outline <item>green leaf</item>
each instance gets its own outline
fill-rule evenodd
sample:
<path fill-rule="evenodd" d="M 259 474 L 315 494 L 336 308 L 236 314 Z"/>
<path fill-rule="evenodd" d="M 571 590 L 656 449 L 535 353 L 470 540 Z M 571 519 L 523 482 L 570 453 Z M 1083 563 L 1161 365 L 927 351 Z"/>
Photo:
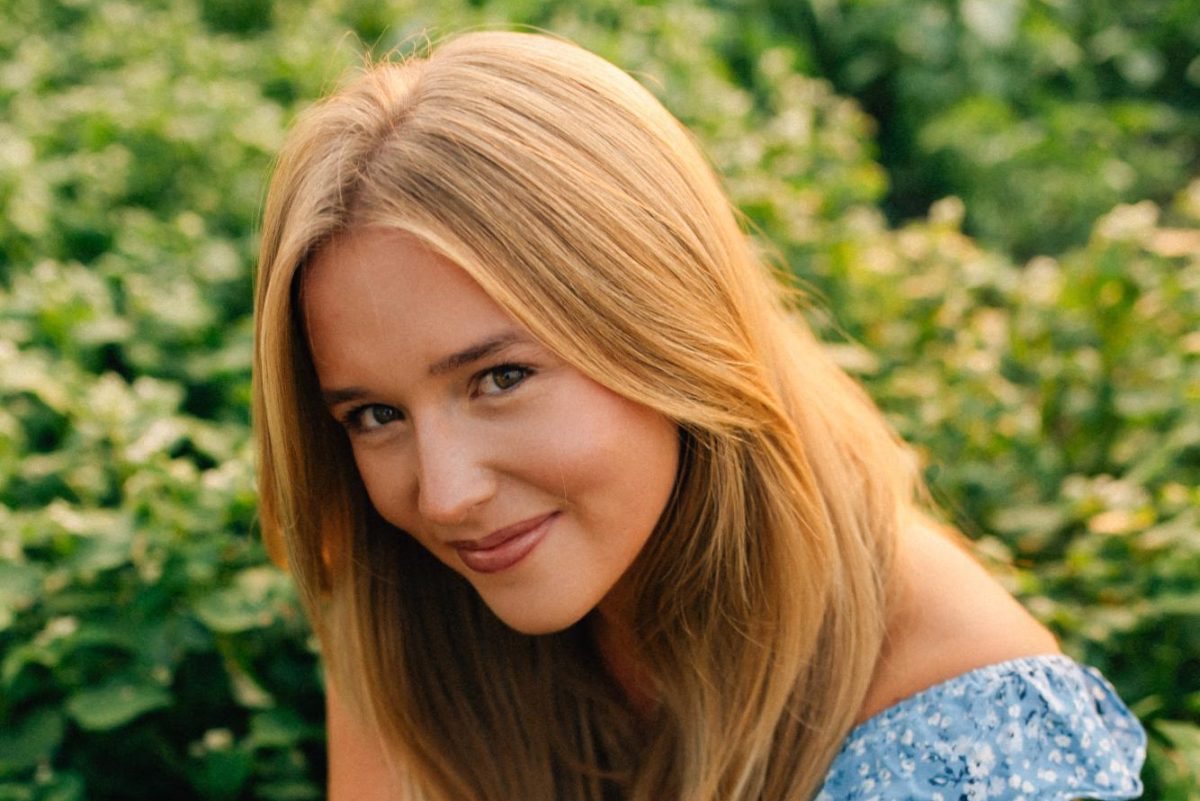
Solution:
<path fill-rule="evenodd" d="M 0 732 L 0 775 L 14 774 L 34 767 L 43 761 L 49 761 L 61 743 L 64 731 L 64 725 L 61 713 L 56 710 L 44 708 L 30 713 L 23 721 Z"/>
<path fill-rule="evenodd" d="M 249 740 L 255 747 L 276 748 L 290 747 L 303 740 L 320 735 L 320 730 L 306 722 L 293 710 L 285 708 L 275 708 L 255 713 L 250 720 Z"/>
<path fill-rule="evenodd" d="M 227 589 L 209 594 L 196 603 L 195 610 L 197 615 L 211 630 L 222 633 L 237 633 L 267 626 L 272 622 L 270 614 L 261 602 L 248 597 L 236 589 Z"/>
<path fill-rule="evenodd" d="M 66 709 L 81 727 L 87 730 L 109 730 L 126 724 L 150 711 L 171 705 L 171 697 L 165 689 L 153 684 L 117 681 L 101 687 L 76 693 L 67 700 Z"/>
<path fill-rule="evenodd" d="M 273 605 L 277 599 L 277 594 L 287 586 L 287 579 L 277 571 L 267 568 L 252 568 L 241 571 L 237 576 L 233 586 L 212 592 L 200 599 L 194 607 L 197 615 L 211 630 L 222 633 L 236 633 L 270 626 L 276 620 L 276 611 Z"/>
<path fill-rule="evenodd" d="M 261 784 L 256 787 L 256 796 L 267 801 L 313 801 L 322 797 L 322 793 L 313 783 L 298 781 L 281 781 Z"/>
<path fill-rule="evenodd" d="M 44 789 L 39 797 L 39 801 L 82 801 L 87 798 L 85 782 L 79 774 L 73 773 L 59 774 L 55 775 L 49 786 Z"/>
<path fill-rule="evenodd" d="M 0 783 L 0 801 L 32 801 L 34 797 L 33 790 L 25 783 Z"/>
<path fill-rule="evenodd" d="M 1030 505 L 1008 508 L 998 511 L 991 521 L 997 530 L 1009 534 L 1032 532 L 1042 533 L 1055 531 L 1065 525 L 1069 518 L 1067 511 L 1061 505 L 1045 504 Z"/>
<path fill-rule="evenodd" d="M 1153 724 L 1154 729 L 1168 740 L 1174 748 L 1168 750 L 1168 756 L 1182 772 L 1189 774 L 1195 780 L 1200 781 L 1200 726 L 1187 722 L 1160 720 Z"/>
<path fill-rule="evenodd" d="M 192 785 L 205 799 L 232 799 L 238 797 L 253 768 L 253 757 L 250 752 L 236 748 L 228 750 L 207 751 L 189 766 L 189 778 Z"/>
<path fill-rule="evenodd" d="M 6 562 L 0 562 L 0 632 L 9 627 L 14 621 L 17 614 L 32 605 L 37 598 L 41 585 L 41 572 L 29 565 Z"/>

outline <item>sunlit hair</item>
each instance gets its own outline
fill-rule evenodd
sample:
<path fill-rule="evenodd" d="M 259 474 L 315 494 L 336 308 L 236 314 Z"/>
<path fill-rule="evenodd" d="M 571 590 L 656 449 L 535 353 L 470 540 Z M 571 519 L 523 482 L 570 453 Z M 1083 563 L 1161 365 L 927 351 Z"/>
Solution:
<path fill-rule="evenodd" d="M 833 364 L 788 306 L 778 282 L 758 260 L 711 170 L 683 128 L 636 80 L 572 44 L 534 34 L 476 33 L 451 39 L 423 58 L 375 65 L 301 117 L 280 157 L 267 200 L 257 283 L 254 398 L 263 530 L 275 554 L 295 574 L 337 686 L 390 746 L 415 798 L 544 801 L 595 799 L 722 801 L 810 798 L 863 703 L 882 644 L 893 544 L 914 489 L 910 462 L 863 391 Z M 299 277 L 315 252 L 341 231 L 370 224 L 406 231 L 458 265 L 534 336 L 598 383 L 678 422 L 683 455 L 675 495 L 631 572 L 631 624 L 659 703 L 652 722 L 638 720 L 604 670 L 585 624 L 538 638 L 512 632 L 490 613 L 468 584 L 373 512 L 357 474 L 346 436 L 321 404 L 303 329 Z"/>

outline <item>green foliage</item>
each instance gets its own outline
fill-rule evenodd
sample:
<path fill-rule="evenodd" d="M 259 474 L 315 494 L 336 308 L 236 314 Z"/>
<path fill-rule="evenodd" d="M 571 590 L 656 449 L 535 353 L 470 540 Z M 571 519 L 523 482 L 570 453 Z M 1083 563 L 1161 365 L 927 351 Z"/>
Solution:
<path fill-rule="evenodd" d="M 1153 0 L 1134 4 L 1104 0 L 884 0 L 863 3 L 846 0 L 742 0 L 747 12 L 765 20 L 771 35 L 796 46 L 807 71 L 830 80 L 839 91 L 859 99 L 880 124 L 883 162 L 894 182 L 887 206 L 894 219 L 920 216 L 935 199 L 952 194 L 966 201 L 966 228 L 991 245 L 1024 258 L 1039 253 L 1057 253 L 1085 242 L 1093 220 L 1114 205 L 1148 198 L 1164 204 L 1196 173 L 1200 153 L 1200 8 L 1194 0 Z"/>
<path fill-rule="evenodd" d="M 904 436 L 918 447 L 932 490 L 955 522 L 981 541 L 981 547 L 1020 567 L 1010 574 L 1011 587 L 1062 637 L 1065 648 L 1111 676 L 1158 738 L 1146 797 L 1191 797 L 1200 775 L 1190 772 L 1200 709 L 1200 312 L 1200 180 L 1179 198 L 1173 220 L 1184 227 L 1163 227 L 1152 204 L 1118 207 L 1098 222 L 1088 245 L 1057 260 L 1041 256 L 1020 267 L 981 250 L 960 232 L 962 205 L 952 199 L 936 205 L 930 220 L 848 243 L 829 264 L 851 288 L 838 311 L 854 322 L 852 354 L 871 353 L 871 359 L 851 359 Z"/>
<path fill-rule="evenodd" d="M 0 799 L 152 798 L 299 799 L 319 797 L 324 767 L 320 682 L 310 636 L 288 579 L 268 564 L 254 529 L 255 502 L 248 425 L 251 268 L 264 181 L 288 120 L 368 51 L 411 50 L 423 34 L 510 22 L 543 27 L 573 38 L 630 69 L 696 132 L 771 258 L 794 268 L 836 356 L 863 379 L 924 462 L 936 500 L 986 551 L 1014 564 L 1005 578 L 1075 655 L 1103 669 L 1152 730 L 1147 798 L 1190 799 L 1200 782 L 1200 181 L 1180 189 L 1196 169 L 1197 18 L 1185 1 L 1107 5 L 1085 15 L 1082 3 L 836 3 L 471 0 L 255 0 L 0 0 L 0 320 Z M 919 219 L 892 230 L 882 208 L 906 214 L 951 193 Z M 1018 263 L 1010 253 L 1054 253 Z M 1002 249 L 983 249 L 963 229 Z"/>

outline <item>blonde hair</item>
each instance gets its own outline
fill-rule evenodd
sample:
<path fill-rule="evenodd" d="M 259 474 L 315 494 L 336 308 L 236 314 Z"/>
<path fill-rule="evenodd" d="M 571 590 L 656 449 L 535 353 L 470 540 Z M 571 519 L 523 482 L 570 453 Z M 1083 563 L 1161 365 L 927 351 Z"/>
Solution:
<path fill-rule="evenodd" d="M 636 81 L 592 53 L 544 35 L 488 32 L 454 37 L 423 58 L 376 65 L 301 117 L 279 159 L 267 201 L 257 282 L 254 398 L 263 531 L 275 554 L 295 575 L 336 682 L 397 755 L 414 798 L 551 801 L 601 799 L 721 801 L 806 798 L 813 795 L 863 701 L 883 640 L 893 542 L 914 490 L 910 463 L 874 406 L 788 309 L 779 284 L 756 258 L 715 176 L 681 125 Z M 518 635 L 494 618 L 466 583 L 380 519 L 366 499 L 344 434 L 321 405 L 298 306 L 298 276 L 314 253 L 339 232 L 367 224 L 405 230 L 467 271 L 496 302 L 563 358 L 597 382 L 674 420 L 681 431 L 682 457 L 675 495 L 631 572 L 630 624 L 655 687 L 658 710 L 651 726 L 638 721 L 605 671 L 585 626 L 542 637 Z"/>

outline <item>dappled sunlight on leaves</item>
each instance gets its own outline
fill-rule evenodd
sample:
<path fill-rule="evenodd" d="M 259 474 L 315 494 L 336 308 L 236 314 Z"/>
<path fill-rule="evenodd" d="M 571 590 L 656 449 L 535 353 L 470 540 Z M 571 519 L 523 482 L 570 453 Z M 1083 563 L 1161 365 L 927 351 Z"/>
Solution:
<path fill-rule="evenodd" d="M 977 540 L 979 550 L 1072 654 L 1103 669 L 1150 727 L 1150 795 L 1183 801 L 1200 782 L 1200 180 L 1196 180 L 1198 65 L 1169 54 L 1200 43 L 1199 15 L 1182 0 L 1133 5 L 1102 2 L 1089 23 L 1077 3 L 941 2 L 809 3 L 628 3 L 623 0 L 350 0 L 153 0 L 0 0 L 0 283 L 0 798 L 319 799 L 324 765 L 320 682 L 312 638 L 289 580 L 268 563 L 257 533 L 249 412 L 251 279 L 265 179 L 290 119 L 369 52 L 410 51 L 448 31 L 512 21 L 568 35 L 630 70 L 698 135 L 766 259 L 795 274 L 802 313 L 829 341 L 832 358 L 863 381 L 920 461 L 943 514 Z"/>

